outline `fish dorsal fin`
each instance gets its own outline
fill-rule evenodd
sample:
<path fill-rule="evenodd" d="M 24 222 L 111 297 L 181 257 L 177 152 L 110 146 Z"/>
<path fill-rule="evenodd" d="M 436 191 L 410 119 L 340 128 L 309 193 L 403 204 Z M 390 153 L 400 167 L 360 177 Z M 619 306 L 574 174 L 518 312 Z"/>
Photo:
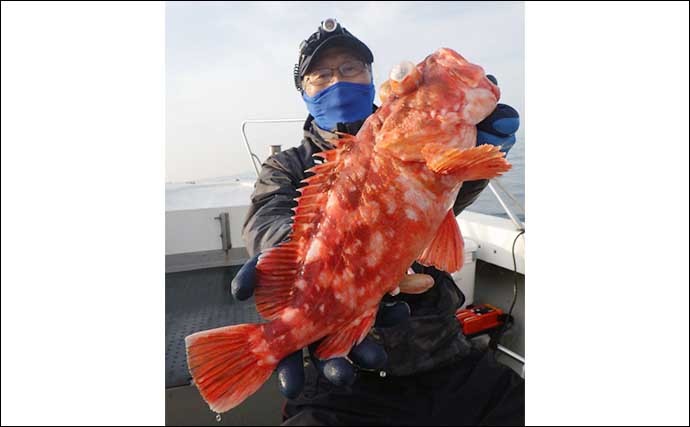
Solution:
<path fill-rule="evenodd" d="M 264 251 L 260 257 L 257 266 L 257 282 L 255 292 L 255 301 L 258 312 L 267 320 L 272 320 L 280 316 L 284 309 L 291 307 L 296 291 L 304 288 L 308 283 L 298 280 L 306 252 L 319 223 L 327 202 L 329 193 L 344 155 L 355 140 L 353 136 L 345 135 L 337 142 L 337 148 L 314 154 L 326 161 L 305 171 L 314 174 L 301 182 L 306 185 L 297 190 L 302 194 L 295 199 L 298 204 L 294 209 L 292 230 L 287 240 L 275 247 Z"/>
<path fill-rule="evenodd" d="M 451 209 L 447 214 L 440 226 L 434 238 L 418 259 L 420 263 L 427 266 L 432 265 L 441 270 L 451 273 L 455 272 L 461 269 L 463 264 L 463 254 L 464 242 L 456 219 Z"/>

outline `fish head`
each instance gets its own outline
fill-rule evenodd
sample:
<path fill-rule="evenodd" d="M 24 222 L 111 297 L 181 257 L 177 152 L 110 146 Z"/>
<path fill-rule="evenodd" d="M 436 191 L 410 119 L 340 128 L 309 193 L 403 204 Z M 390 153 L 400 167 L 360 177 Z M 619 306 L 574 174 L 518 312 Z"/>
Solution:
<path fill-rule="evenodd" d="M 500 89 L 487 78 L 482 67 L 469 62 L 454 50 L 447 48 L 441 48 L 416 65 L 409 61 L 402 62 L 393 67 L 387 81 L 383 83 L 379 93 L 383 104 L 376 114 L 375 133 L 377 149 L 387 150 L 404 161 L 423 161 L 421 151 L 425 144 L 446 144 L 450 147 L 467 149 L 476 145 L 476 125 L 494 110 L 500 97 Z"/>

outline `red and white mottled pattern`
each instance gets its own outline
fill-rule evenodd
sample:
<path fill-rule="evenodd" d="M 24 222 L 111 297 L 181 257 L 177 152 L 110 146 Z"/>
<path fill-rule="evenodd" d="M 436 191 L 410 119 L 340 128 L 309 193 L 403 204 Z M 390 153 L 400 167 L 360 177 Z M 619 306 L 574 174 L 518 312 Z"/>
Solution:
<path fill-rule="evenodd" d="M 313 234 L 302 238 L 305 257 L 298 261 L 297 287 L 287 312 L 297 309 L 302 312 L 297 326 L 294 319 L 289 326 L 316 331 L 315 335 L 299 333 L 303 340 L 294 341 L 286 340 L 283 346 L 273 346 L 272 350 L 280 358 L 325 336 L 336 334 L 345 327 L 354 325 L 362 313 L 376 308 L 384 294 L 395 289 L 411 263 L 418 257 L 433 238 L 456 197 L 462 181 L 462 176 L 440 175 L 429 169 L 421 157 L 421 150 L 425 143 L 444 143 L 451 147 L 462 149 L 473 148 L 476 142 L 475 124 L 494 109 L 499 95 L 498 88 L 486 79 L 480 67 L 468 63 L 453 51 L 443 48 L 417 66 L 419 85 L 404 93 L 391 92 L 385 104 L 368 119 L 354 140 L 346 141 L 331 162 L 335 164 L 330 188 L 323 202 L 323 212 Z M 268 330 L 282 330 L 287 319 L 284 314 L 264 327 Z M 340 355 L 346 354 L 350 348 L 343 348 Z"/>
<path fill-rule="evenodd" d="M 263 253 L 257 265 L 258 277 L 256 299 L 258 311 L 270 321 L 252 332 L 252 354 L 261 365 L 274 365 L 284 357 L 324 337 L 316 356 L 323 358 L 343 356 L 366 335 L 373 324 L 379 302 L 387 292 L 398 292 L 398 285 L 412 263 L 421 257 L 436 265 L 461 266 L 462 244 L 457 242 L 457 226 L 450 210 L 462 183 L 472 170 L 472 176 L 485 174 L 487 178 L 503 167 L 493 151 L 482 150 L 466 161 L 476 142 L 475 124 L 494 110 L 499 94 L 498 88 L 485 77 L 482 68 L 471 64 L 451 49 L 440 49 L 415 67 L 407 65 L 396 71 L 395 79 L 385 82 L 381 92 L 384 103 L 365 123 L 356 137 L 343 136 L 337 149 L 319 154 L 327 162 L 312 169 L 317 175 L 307 179 L 297 206 L 291 241 Z M 220 386 L 201 392 L 216 410 L 237 404 L 245 397 L 240 393 L 218 405 Z M 481 159 L 491 155 L 493 169 L 480 170 Z M 451 247 L 451 254 L 433 250 L 433 242 Z M 440 229 L 449 236 L 437 236 Z M 442 257 L 453 257 L 447 263 Z"/>

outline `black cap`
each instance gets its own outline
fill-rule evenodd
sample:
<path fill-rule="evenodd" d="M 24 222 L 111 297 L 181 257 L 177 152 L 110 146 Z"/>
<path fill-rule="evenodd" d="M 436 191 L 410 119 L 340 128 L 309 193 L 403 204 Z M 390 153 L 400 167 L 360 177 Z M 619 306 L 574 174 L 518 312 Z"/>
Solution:
<path fill-rule="evenodd" d="M 350 48 L 360 56 L 365 62 L 369 64 L 373 63 L 373 55 L 370 49 L 362 42 L 344 28 L 334 18 L 329 18 L 321 22 L 319 29 L 306 40 L 302 41 L 299 47 L 299 59 L 293 71 L 295 85 L 298 91 L 302 91 L 302 80 L 313 59 L 317 57 L 318 53 L 324 49 L 335 46 L 344 46 Z"/>

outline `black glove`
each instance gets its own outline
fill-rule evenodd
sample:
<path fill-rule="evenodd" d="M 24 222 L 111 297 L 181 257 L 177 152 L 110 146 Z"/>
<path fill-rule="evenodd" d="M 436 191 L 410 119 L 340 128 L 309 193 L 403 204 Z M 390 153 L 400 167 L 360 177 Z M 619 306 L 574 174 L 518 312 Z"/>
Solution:
<path fill-rule="evenodd" d="M 481 122 L 477 124 L 477 145 L 488 144 L 494 145 L 499 147 L 503 153 L 507 154 L 516 141 L 515 133 L 517 132 L 520 124 L 519 114 L 515 109 L 505 104 L 497 104 L 495 110 Z M 495 77 L 491 75 L 487 75 L 488 79 L 497 84 Z"/>

